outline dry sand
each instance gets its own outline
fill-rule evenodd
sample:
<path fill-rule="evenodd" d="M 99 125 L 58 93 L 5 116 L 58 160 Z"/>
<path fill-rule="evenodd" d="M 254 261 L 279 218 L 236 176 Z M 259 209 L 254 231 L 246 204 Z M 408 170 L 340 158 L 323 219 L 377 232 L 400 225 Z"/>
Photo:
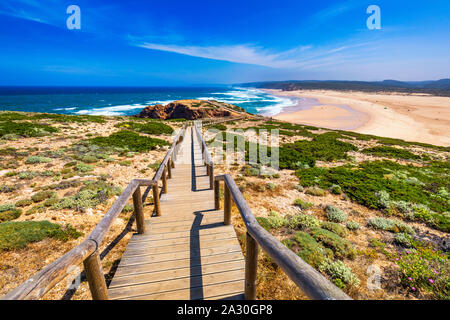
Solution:
<path fill-rule="evenodd" d="M 318 100 L 318 105 L 305 110 L 300 107 L 292 108 L 273 117 L 276 119 L 334 129 L 350 130 L 355 132 L 402 139 L 409 141 L 422 142 L 437 145 L 450 146 L 450 97 L 444 97 L 414 94 L 409 95 L 396 93 L 381 93 L 347 92 L 320 90 L 311 90 L 283 92 L 278 90 L 266 90 L 275 95 L 283 96 L 312 98 Z"/>

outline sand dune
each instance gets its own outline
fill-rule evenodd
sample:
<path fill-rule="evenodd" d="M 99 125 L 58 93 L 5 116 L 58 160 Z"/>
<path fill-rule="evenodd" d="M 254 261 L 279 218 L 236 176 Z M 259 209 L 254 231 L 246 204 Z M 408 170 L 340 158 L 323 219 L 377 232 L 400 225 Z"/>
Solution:
<path fill-rule="evenodd" d="M 446 146 L 450 146 L 450 97 L 444 97 L 424 95 L 413 95 L 377 93 L 329 91 L 321 90 L 312 90 L 283 92 L 276 90 L 269 90 L 273 94 L 283 96 L 315 98 L 321 103 L 307 110 L 291 109 L 277 115 L 274 118 L 291 122 L 314 125 L 328 128 L 348 130 L 363 133 Z M 349 106 L 344 108 L 341 106 Z"/>

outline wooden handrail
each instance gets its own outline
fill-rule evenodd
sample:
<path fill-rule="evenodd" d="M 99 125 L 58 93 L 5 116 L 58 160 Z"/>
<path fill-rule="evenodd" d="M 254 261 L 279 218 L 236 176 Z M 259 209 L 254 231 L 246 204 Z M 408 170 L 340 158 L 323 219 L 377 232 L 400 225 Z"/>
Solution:
<path fill-rule="evenodd" d="M 145 229 L 142 204 L 142 197 L 140 191 L 140 186 L 147 186 L 157 190 L 159 181 L 165 171 L 167 166 L 174 166 L 173 158 L 178 153 L 180 143 L 183 139 L 188 123 L 186 123 L 177 135 L 174 140 L 164 159 L 160 165 L 152 180 L 144 179 L 132 179 L 128 185 L 87 238 L 80 244 L 47 266 L 20 285 L 0 298 L 0 300 L 16 300 L 23 299 L 32 300 L 39 299 L 52 288 L 66 277 L 70 268 L 78 265 L 83 261 L 86 272 L 91 292 L 93 299 L 108 299 L 105 280 L 103 272 L 101 268 L 98 249 L 114 221 L 121 212 L 131 196 L 133 196 L 134 212 L 136 219 L 137 229 L 139 233 L 143 233 Z M 154 192 L 155 211 L 160 214 L 159 199 L 159 194 Z"/>
<path fill-rule="evenodd" d="M 247 236 L 253 239 L 247 239 L 247 246 L 246 265 L 246 299 L 254 299 L 256 294 L 255 283 L 256 265 L 255 261 L 257 257 L 255 246 L 259 245 L 306 295 L 312 299 L 339 300 L 347 300 L 352 299 L 321 274 L 284 245 L 267 231 L 261 227 L 252 213 L 248 205 L 230 174 L 215 176 L 215 187 L 218 188 L 220 180 L 225 182 L 226 193 L 230 194 L 234 201 L 246 226 L 247 232 Z M 231 208 L 230 197 L 225 204 L 225 220 L 229 219 Z M 219 202 L 219 193 L 215 191 L 215 204 L 217 209 Z"/>
<path fill-rule="evenodd" d="M 214 177 L 214 197 L 215 209 L 219 211 L 220 205 L 220 200 L 219 185 L 220 181 L 224 181 L 224 225 L 231 225 L 231 198 L 236 205 L 245 224 L 247 230 L 246 237 L 245 290 L 245 295 L 246 299 L 256 299 L 256 280 L 258 256 L 258 245 L 262 248 L 301 290 L 309 297 L 313 299 L 328 300 L 348 300 L 352 299 L 320 273 L 304 261 L 263 228 L 259 224 L 250 209 L 242 194 L 230 174 L 225 174 Z M 210 155 L 206 145 L 198 128 L 194 125 L 198 137 L 205 149 L 204 154 Z"/>

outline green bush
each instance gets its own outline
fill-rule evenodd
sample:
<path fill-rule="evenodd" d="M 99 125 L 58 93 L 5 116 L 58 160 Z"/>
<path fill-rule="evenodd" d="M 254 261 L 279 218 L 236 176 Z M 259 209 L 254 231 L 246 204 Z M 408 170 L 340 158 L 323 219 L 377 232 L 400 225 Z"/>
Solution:
<path fill-rule="evenodd" d="M 398 244 L 400 245 L 408 248 L 412 246 L 412 238 L 409 234 L 405 233 L 397 233 L 394 238 L 394 241 Z"/>
<path fill-rule="evenodd" d="M 406 150 L 387 146 L 378 146 L 376 147 L 368 148 L 361 151 L 363 153 L 381 157 L 386 157 L 398 159 L 420 159 L 421 157 Z"/>
<path fill-rule="evenodd" d="M 297 255 L 313 267 L 316 268 L 327 258 L 333 255 L 330 251 L 325 248 L 312 237 L 308 233 L 300 231 L 296 233 L 292 239 L 299 248 Z"/>
<path fill-rule="evenodd" d="M 27 221 L 23 222 L 6 222 L 0 224 L 0 250 L 10 250 L 18 248 L 24 248 L 28 243 L 40 241 L 46 237 L 51 237 L 65 241 L 71 238 L 77 238 L 82 235 L 70 226 L 70 225 L 63 229 L 62 229 L 60 225 L 51 223 L 47 221 Z"/>
<path fill-rule="evenodd" d="M 309 228 L 316 227 L 320 226 L 320 221 L 314 216 L 306 214 L 299 214 L 297 215 L 291 216 L 287 222 L 287 226 L 290 228 L 295 229 Z"/>
<path fill-rule="evenodd" d="M 321 243 L 326 247 L 332 249 L 337 258 L 344 258 L 346 257 L 351 258 L 355 258 L 356 252 L 353 246 L 350 242 L 346 240 L 334 233 L 330 231 L 319 228 L 315 228 L 311 230 L 311 234 L 315 240 Z"/>
<path fill-rule="evenodd" d="M 414 234 L 415 233 L 413 229 L 411 227 L 404 223 L 398 220 L 390 219 L 386 219 L 381 217 L 377 217 L 369 220 L 368 225 L 373 228 L 375 229 L 379 229 L 396 233 L 401 232 L 405 232 L 410 234 Z"/>
<path fill-rule="evenodd" d="M 125 122 L 114 125 L 118 128 L 123 128 L 131 130 L 138 132 L 150 134 L 157 134 L 155 135 L 164 134 L 172 134 L 174 130 L 173 129 L 173 128 L 161 122 L 154 121 L 150 121 L 150 122 L 143 123 L 133 122 Z"/>
<path fill-rule="evenodd" d="M 340 194 L 342 194 L 342 190 L 340 186 L 338 185 L 334 185 L 336 184 L 332 185 L 330 189 L 331 193 L 339 195 Z"/>
<path fill-rule="evenodd" d="M 47 199 L 56 197 L 57 195 L 57 193 L 53 191 L 47 190 L 46 191 L 42 191 L 38 192 L 31 196 L 31 200 L 36 203 Z"/>
<path fill-rule="evenodd" d="M 314 204 L 310 202 L 307 202 L 299 198 L 294 201 L 294 205 L 299 207 L 304 210 L 308 209 L 314 206 Z"/>
<path fill-rule="evenodd" d="M 327 205 L 325 209 L 325 210 L 327 217 L 330 221 L 342 223 L 346 221 L 347 217 L 347 214 L 340 209 L 336 207 L 331 205 Z"/>
<path fill-rule="evenodd" d="M 352 287 L 359 287 L 360 281 L 356 275 L 352 273 L 351 269 L 347 266 L 341 261 L 333 261 L 329 259 L 325 259 L 319 267 L 319 270 L 329 275 L 334 281 L 339 280 L 336 284 L 339 286 L 342 282 Z"/>
<path fill-rule="evenodd" d="M 98 137 L 88 140 L 89 143 L 103 147 L 113 147 L 124 148 L 130 151 L 139 152 L 144 152 L 148 151 L 153 150 L 158 146 L 163 146 L 170 145 L 169 143 L 163 140 L 159 139 L 141 136 L 133 131 L 123 130 L 118 132 L 114 133 L 107 137 Z"/>
<path fill-rule="evenodd" d="M 94 166 L 88 164 L 82 163 L 78 163 L 74 168 L 76 171 L 81 172 L 83 173 L 92 171 L 94 170 Z M 71 172 L 70 168 L 68 171 Z"/>
<path fill-rule="evenodd" d="M 33 171 L 23 171 L 18 174 L 19 179 L 30 180 L 31 180 L 38 175 L 38 173 Z"/>
<path fill-rule="evenodd" d="M 47 163 L 52 161 L 52 159 L 50 158 L 39 156 L 31 156 L 27 158 L 25 162 L 27 164 L 34 164 L 43 163 Z"/>
<path fill-rule="evenodd" d="M 10 193 L 15 191 L 18 190 L 18 186 L 16 185 L 1 185 L 0 188 L 0 192 L 3 193 Z"/>
<path fill-rule="evenodd" d="M 23 200 L 18 200 L 15 205 L 18 207 L 23 207 L 28 206 L 34 203 L 33 202 L 31 199 L 21 199 Z"/>
<path fill-rule="evenodd" d="M 265 229 L 267 230 L 276 229 L 285 226 L 287 223 L 286 219 L 278 214 L 277 212 L 273 211 L 271 211 L 268 216 L 267 218 L 262 217 L 258 217 L 257 220 L 260 225 Z"/>
<path fill-rule="evenodd" d="M 318 187 L 310 187 L 305 190 L 305 193 L 310 195 L 317 196 L 325 196 L 325 190 L 322 189 Z"/>
<path fill-rule="evenodd" d="M 421 292 L 431 294 L 431 298 L 446 300 L 450 300 L 450 266 L 448 254 L 436 251 L 430 246 L 417 242 L 413 242 L 414 249 L 408 250 L 397 258 L 396 262 L 399 267 L 401 283 L 412 292 Z"/>
<path fill-rule="evenodd" d="M 3 204 L 5 205 L 0 205 L 0 223 L 16 219 L 21 215 L 22 211 L 22 210 L 15 208 L 17 207 L 13 204 Z"/>
<path fill-rule="evenodd" d="M 14 134 L 19 136 L 28 137 L 37 137 L 51 134 L 58 131 L 58 129 L 47 125 L 43 125 L 35 123 L 23 122 L 20 123 L 12 121 L 6 122 L 0 122 L 0 137 L 7 135 Z"/>
<path fill-rule="evenodd" d="M 346 237 L 347 236 L 347 232 L 346 228 L 339 224 L 332 222 L 322 222 L 320 226 L 321 228 L 332 232 L 342 237 Z"/>
<path fill-rule="evenodd" d="M 346 223 L 346 227 L 350 230 L 354 231 L 355 230 L 359 230 L 361 228 L 360 224 L 354 221 L 349 221 Z"/>

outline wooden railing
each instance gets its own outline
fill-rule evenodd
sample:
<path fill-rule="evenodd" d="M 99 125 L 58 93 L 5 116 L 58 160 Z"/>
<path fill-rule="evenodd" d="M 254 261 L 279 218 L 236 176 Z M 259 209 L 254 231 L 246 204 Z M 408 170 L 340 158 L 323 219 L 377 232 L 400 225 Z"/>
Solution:
<path fill-rule="evenodd" d="M 224 225 L 231 225 L 231 209 L 233 201 L 237 207 L 246 227 L 245 289 L 245 295 L 246 299 L 251 300 L 256 299 L 256 283 L 258 259 L 258 248 L 261 247 L 264 252 L 270 256 L 273 260 L 304 293 L 309 297 L 313 299 L 340 300 L 347 300 L 351 298 L 321 274 L 284 245 L 267 231 L 261 227 L 252 213 L 248 205 L 239 189 L 230 174 L 216 176 L 214 179 L 215 210 L 220 210 L 220 199 L 219 194 L 220 186 L 220 182 L 224 181 Z M 206 145 L 200 134 L 199 139 L 206 149 Z M 203 152 L 204 156 L 210 154 Z M 195 129 L 199 132 L 198 128 Z"/>
<path fill-rule="evenodd" d="M 207 169 L 207 174 L 209 177 L 210 185 L 210 189 L 212 190 L 214 186 L 214 167 L 212 158 L 204 141 L 202 137 L 201 129 L 199 129 L 196 122 L 194 122 L 194 130 L 196 134 L 198 141 L 201 145 L 202 154 L 202 158 Z"/>
<path fill-rule="evenodd" d="M 142 197 L 140 187 L 145 186 L 152 188 L 154 201 L 155 211 L 157 215 L 161 215 L 159 196 L 159 188 L 158 183 L 161 178 L 162 182 L 162 193 L 167 193 L 167 176 L 171 179 L 171 170 L 174 166 L 178 151 L 186 131 L 187 122 L 176 136 L 171 146 L 159 167 L 152 180 L 142 179 L 133 179 L 128 185 L 87 238 L 80 244 L 24 282 L 1 298 L 2 300 L 35 299 L 39 299 L 52 288 L 61 281 L 68 275 L 68 271 L 73 267 L 83 263 L 92 297 L 95 300 L 104 300 L 108 299 L 107 288 L 104 275 L 101 267 L 99 251 L 99 247 L 114 221 L 121 212 L 132 195 L 133 199 L 134 211 L 136 219 L 137 232 L 141 234 L 145 232 L 144 216 L 142 203 L 146 196 Z"/>

